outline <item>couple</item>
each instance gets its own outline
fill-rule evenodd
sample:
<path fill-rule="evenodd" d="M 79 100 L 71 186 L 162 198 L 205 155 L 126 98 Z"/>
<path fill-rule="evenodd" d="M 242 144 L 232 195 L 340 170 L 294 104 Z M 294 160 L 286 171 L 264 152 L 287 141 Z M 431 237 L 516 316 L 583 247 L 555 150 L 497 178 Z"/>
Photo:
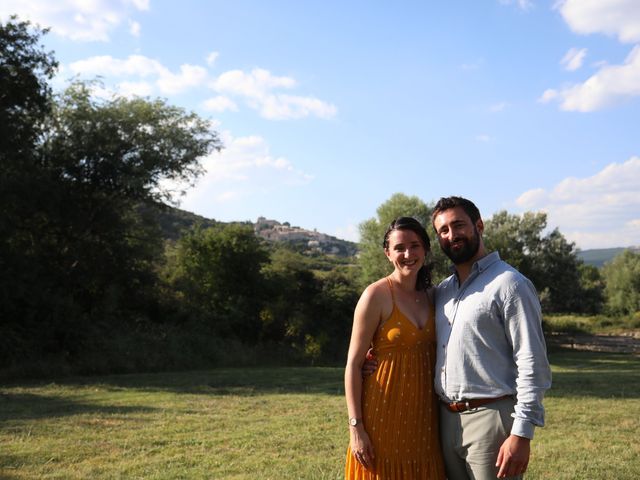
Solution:
<path fill-rule="evenodd" d="M 424 263 L 431 246 L 425 229 L 414 218 L 402 217 L 394 220 L 386 232 L 383 243 L 384 251 L 394 268 L 393 274 L 367 286 L 356 307 L 345 376 L 345 388 L 349 419 L 350 441 L 346 464 L 346 479 L 416 479 L 483 480 L 499 478 L 521 478 L 527 467 L 534 427 L 544 425 L 543 394 L 550 387 L 551 377 L 541 325 L 540 305 L 535 288 L 528 279 L 500 259 L 497 252 L 486 253 L 482 238 L 484 226 L 477 207 L 469 200 L 458 196 L 439 199 L 432 214 L 432 222 L 441 248 L 454 264 L 455 272 L 435 289 L 431 288 L 430 270 Z M 373 355 L 366 354 L 372 344 Z"/>

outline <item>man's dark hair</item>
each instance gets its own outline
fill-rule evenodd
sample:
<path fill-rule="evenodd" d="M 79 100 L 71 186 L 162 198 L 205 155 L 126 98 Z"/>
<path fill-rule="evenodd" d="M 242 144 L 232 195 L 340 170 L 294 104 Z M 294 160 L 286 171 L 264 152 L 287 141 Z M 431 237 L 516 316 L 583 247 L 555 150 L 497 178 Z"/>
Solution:
<path fill-rule="evenodd" d="M 443 197 L 439 199 L 434 208 L 431 216 L 433 228 L 435 229 L 434 221 L 436 216 L 442 212 L 457 207 L 461 207 L 469 217 L 474 225 L 481 217 L 479 210 L 473 202 L 462 197 L 454 196 L 449 197 Z"/>

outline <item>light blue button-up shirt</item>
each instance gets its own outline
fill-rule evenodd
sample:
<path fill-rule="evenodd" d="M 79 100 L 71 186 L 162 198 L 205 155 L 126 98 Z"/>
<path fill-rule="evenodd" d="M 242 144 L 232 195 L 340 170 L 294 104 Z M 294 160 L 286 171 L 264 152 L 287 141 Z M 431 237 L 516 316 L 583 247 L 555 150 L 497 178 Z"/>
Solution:
<path fill-rule="evenodd" d="M 476 261 L 469 276 L 461 286 L 455 274 L 442 281 L 436 291 L 436 321 L 438 349 L 435 379 L 436 392 L 444 401 L 453 401 L 514 395 L 516 399 L 512 434 L 533 439 L 534 426 L 544 426 L 544 410 L 542 402 L 544 393 L 551 385 L 551 375 L 541 323 L 541 307 L 535 288 L 528 279 L 501 259 L 496 251 Z"/>

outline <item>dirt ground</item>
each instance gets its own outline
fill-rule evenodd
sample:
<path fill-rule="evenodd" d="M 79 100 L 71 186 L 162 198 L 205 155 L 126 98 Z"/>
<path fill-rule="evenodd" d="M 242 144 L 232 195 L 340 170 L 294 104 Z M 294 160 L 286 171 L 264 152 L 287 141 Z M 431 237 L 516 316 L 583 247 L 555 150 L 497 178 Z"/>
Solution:
<path fill-rule="evenodd" d="M 547 344 L 550 346 L 555 346 L 572 349 L 605 352 L 640 354 L 640 331 L 634 331 L 617 334 L 601 334 L 597 335 L 581 334 L 552 334 L 546 337 Z"/>

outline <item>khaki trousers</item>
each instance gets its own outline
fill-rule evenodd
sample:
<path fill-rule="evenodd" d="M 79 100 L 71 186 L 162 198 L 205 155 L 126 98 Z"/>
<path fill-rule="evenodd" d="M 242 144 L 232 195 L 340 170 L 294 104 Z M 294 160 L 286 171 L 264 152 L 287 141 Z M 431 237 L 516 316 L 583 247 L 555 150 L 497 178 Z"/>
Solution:
<path fill-rule="evenodd" d="M 456 413 L 449 411 L 444 405 L 440 405 L 440 429 L 441 443 L 448 480 L 493 480 L 497 478 L 498 469 L 495 465 L 500 448 L 505 439 L 509 436 L 513 420 L 511 416 L 514 410 L 514 399 L 506 398 L 466 412 Z M 510 480 L 522 479 L 522 475 L 509 478 Z"/>

